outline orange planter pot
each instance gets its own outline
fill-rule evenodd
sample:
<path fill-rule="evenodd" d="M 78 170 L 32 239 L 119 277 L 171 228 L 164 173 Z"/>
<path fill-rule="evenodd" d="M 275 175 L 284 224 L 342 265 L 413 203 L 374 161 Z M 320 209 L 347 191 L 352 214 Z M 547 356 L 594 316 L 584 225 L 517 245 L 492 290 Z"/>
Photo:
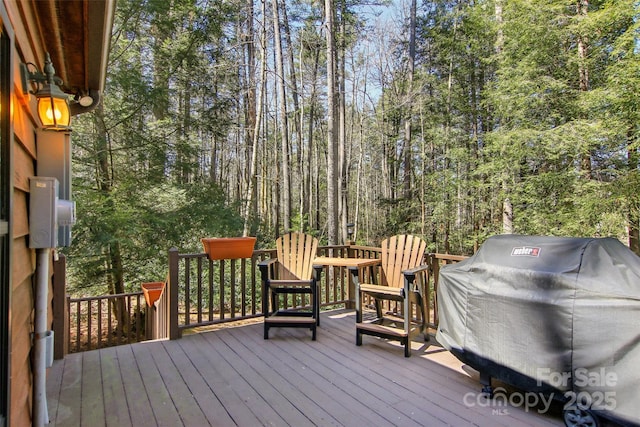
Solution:
<path fill-rule="evenodd" d="M 210 260 L 249 258 L 252 256 L 257 237 L 235 237 L 233 238 L 202 238 L 201 240 L 203 244 L 204 250 L 207 254 Z"/>
<path fill-rule="evenodd" d="M 141 285 L 145 299 L 149 307 L 152 307 L 161 295 L 163 291 L 165 286 L 165 282 L 148 282 Z"/>

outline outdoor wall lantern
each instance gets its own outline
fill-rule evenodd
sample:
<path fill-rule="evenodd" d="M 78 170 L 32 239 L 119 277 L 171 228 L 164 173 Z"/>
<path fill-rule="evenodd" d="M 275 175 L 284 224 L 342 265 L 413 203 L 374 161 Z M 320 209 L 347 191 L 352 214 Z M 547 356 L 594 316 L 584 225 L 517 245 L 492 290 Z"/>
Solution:
<path fill-rule="evenodd" d="M 355 224 L 353 223 L 347 223 L 346 225 L 347 229 L 347 233 L 349 242 L 352 242 L 352 236 L 353 238 Z"/>
<path fill-rule="evenodd" d="M 44 65 L 44 73 L 39 71 L 34 64 L 20 64 L 22 77 L 23 91 L 27 94 L 29 82 L 34 89 L 29 92 L 36 96 L 37 100 L 37 108 L 38 116 L 42 125 L 45 130 L 50 130 L 63 131 L 70 130 L 70 122 L 71 118 L 69 104 L 69 96 L 60 89 L 59 85 L 63 84 L 62 80 L 55 75 L 55 70 L 51 61 L 49 53 L 46 53 L 46 57 Z M 29 66 L 33 67 L 34 71 L 29 71 Z"/>

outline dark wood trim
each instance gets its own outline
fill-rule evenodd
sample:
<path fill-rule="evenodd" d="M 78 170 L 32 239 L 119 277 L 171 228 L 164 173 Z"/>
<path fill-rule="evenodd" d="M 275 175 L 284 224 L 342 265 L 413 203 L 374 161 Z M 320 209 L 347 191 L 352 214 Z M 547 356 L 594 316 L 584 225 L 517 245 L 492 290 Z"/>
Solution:
<path fill-rule="evenodd" d="M 68 351 L 68 330 L 66 321 L 67 317 L 66 278 L 66 257 L 61 253 L 58 258 L 54 263 L 53 267 L 54 271 L 53 282 L 53 319 L 54 345 L 54 359 L 56 360 L 64 358 Z"/>
<path fill-rule="evenodd" d="M 13 161 L 12 157 L 13 131 L 9 108 L 12 96 L 13 84 L 13 68 L 12 57 L 14 36 L 4 4 L 0 2 L 0 141 L 0 308 L 0 427 L 4 426 L 9 424 L 11 391 L 10 381 L 11 357 L 11 325 L 12 255 L 13 175 Z"/>
<path fill-rule="evenodd" d="M 169 251 L 169 280 L 167 284 L 168 288 L 169 302 L 169 339 L 174 340 L 180 338 L 181 332 L 178 326 L 178 261 L 179 261 L 177 248 L 171 248 Z"/>

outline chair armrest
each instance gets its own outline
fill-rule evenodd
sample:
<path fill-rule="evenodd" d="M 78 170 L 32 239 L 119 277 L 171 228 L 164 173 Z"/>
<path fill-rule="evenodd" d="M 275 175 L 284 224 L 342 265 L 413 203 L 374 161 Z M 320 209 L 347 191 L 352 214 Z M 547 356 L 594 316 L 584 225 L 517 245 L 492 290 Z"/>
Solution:
<path fill-rule="evenodd" d="M 313 265 L 314 273 L 314 280 L 319 282 L 321 277 L 322 269 L 323 271 L 324 266 L 320 265 Z"/>
<path fill-rule="evenodd" d="M 429 270 L 431 266 L 428 264 L 422 264 L 422 265 L 409 269 L 403 271 L 404 279 L 404 286 L 405 292 L 411 291 L 410 286 L 415 283 L 415 279 L 417 274 Z M 415 285 L 418 287 L 418 291 L 421 293 L 424 291 L 422 289 L 422 285 Z"/>
<path fill-rule="evenodd" d="M 428 270 L 431 266 L 428 264 L 422 264 L 422 265 L 409 269 L 405 270 L 402 272 L 405 277 L 405 279 L 409 280 L 411 282 L 414 280 L 417 273 Z"/>
<path fill-rule="evenodd" d="M 266 259 L 259 262 L 258 265 L 260 267 L 264 266 L 268 266 L 278 261 L 278 259 L 276 258 L 269 258 L 271 259 Z"/>
<path fill-rule="evenodd" d="M 261 274 L 261 278 L 263 281 L 267 281 L 272 275 L 273 269 L 274 264 L 278 262 L 277 258 L 271 258 L 262 261 L 258 264 Z"/>

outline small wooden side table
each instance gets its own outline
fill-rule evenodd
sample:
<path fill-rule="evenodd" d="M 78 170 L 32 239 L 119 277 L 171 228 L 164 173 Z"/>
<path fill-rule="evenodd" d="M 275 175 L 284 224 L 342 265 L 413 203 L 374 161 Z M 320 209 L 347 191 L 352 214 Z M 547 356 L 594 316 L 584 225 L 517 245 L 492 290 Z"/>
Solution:
<path fill-rule="evenodd" d="M 373 267 L 381 263 L 381 259 L 371 258 L 351 258 L 331 257 L 321 256 L 314 259 L 313 265 L 351 268 L 355 267 L 357 268 L 359 277 L 362 277 L 362 273 L 365 268 L 369 268 L 371 277 L 374 277 Z M 348 297 L 349 301 L 355 301 L 355 287 L 350 275 L 348 281 Z M 354 303 L 348 302 L 345 308 L 355 308 Z"/>

